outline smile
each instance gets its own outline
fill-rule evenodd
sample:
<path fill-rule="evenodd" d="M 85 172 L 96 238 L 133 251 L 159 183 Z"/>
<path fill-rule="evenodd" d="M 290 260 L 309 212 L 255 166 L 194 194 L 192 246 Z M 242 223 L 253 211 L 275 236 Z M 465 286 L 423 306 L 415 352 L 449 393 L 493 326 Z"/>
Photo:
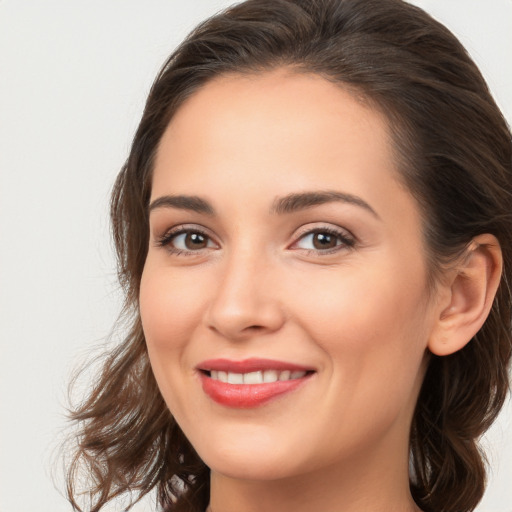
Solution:
<path fill-rule="evenodd" d="M 298 379 L 305 377 L 307 373 L 306 371 L 293 371 L 287 370 L 281 371 L 273 370 L 257 371 L 246 373 L 238 373 L 212 370 L 210 373 L 210 378 L 222 382 L 232 384 L 254 384 L 273 383 L 279 381 L 286 381 Z"/>
<path fill-rule="evenodd" d="M 234 361 L 223 359 L 209 360 L 198 365 L 199 374 L 203 390 L 207 396 L 217 403 L 232 408 L 250 408 L 257 407 L 293 391 L 305 384 L 316 371 L 293 364 L 270 360 L 258 359 L 253 358 L 242 361 Z"/>

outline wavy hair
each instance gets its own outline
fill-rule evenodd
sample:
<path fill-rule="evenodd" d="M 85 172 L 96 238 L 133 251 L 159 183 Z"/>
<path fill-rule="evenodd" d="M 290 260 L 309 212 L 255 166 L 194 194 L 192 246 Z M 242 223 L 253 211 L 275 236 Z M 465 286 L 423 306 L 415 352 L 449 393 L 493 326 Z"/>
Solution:
<path fill-rule="evenodd" d="M 159 507 L 167 512 L 204 511 L 209 499 L 209 471 L 179 428 L 162 399 L 150 367 L 138 310 L 139 285 L 148 247 L 148 206 L 154 157 L 164 130 L 183 101 L 213 78 L 226 73 L 259 73 L 285 65 L 303 73 L 314 73 L 344 87 L 382 111 L 389 121 L 401 178 L 420 206 L 432 280 L 443 264 L 460 253 L 477 234 L 490 233 L 499 239 L 505 261 L 502 279 L 489 316 L 481 330 L 462 350 L 445 357 L 431 357 L 413 418 L 410 441 L 412 473 L 410 483 L 414 501 L 426 512 L 472 512 L 484 493 L 486 468 L 477 442 L 501 409 L 509 386 L 508 365 L 511 357 L 512 201 L 512 174 L 511 133 L 477 68 L 456 38 L 443 26 L 420 9 L 400 0 L 248 0 L 224 11 L 200 24 L 165 62 L 152 87 L 127 160 L 117 178 L 112 195 L 111 218 L 118 259 L 119 279 L 126 293 L 125 311 L 131 324 L 127 336 L 105 359 L 93 389 L 71 415 L 79 427 L 78 442 L 68 474 L 68 496 L 75 509 L 79 510 L 77 480 L 82 467 L 89 476 L 90 512 L 97 512 L 112 498 L 129 492 L 137 500 L 155 488 Z"/>

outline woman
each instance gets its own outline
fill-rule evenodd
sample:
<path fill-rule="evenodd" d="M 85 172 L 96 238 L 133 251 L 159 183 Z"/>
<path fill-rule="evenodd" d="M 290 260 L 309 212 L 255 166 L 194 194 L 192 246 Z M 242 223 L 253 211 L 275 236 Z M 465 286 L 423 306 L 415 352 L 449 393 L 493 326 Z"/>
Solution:
<path fill-rule="evenodd" d="M 456 512 L 473 510 L 484 492 L 485 472 L 477 441 L 499 412 L 506 394 L 511 347 L 512 168 L 510 132 L 475 65 L 452 34 L 419 9 L 398 0 L 247 0 L 200 25 L 167 61 L 153 85 L 127 161 L 118 178 L 111 203 L 114 234 L 132 327 L 124 343 L 107 359 L 97 386 L 73 416 L 82 426 L 77 453 L 69 477 L 69 496 L 76 508 L 74 476 L 84 461 L 94 480 L 91 510 L 98 510 L 111 499 L 130 490 L 140 497 L 156 487 L 160 509 L 171 511 L 392 511 Z"/>

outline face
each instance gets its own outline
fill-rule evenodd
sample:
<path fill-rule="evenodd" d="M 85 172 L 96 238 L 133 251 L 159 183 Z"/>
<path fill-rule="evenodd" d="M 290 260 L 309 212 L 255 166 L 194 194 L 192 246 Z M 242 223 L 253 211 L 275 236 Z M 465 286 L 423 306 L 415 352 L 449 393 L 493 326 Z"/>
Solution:
<path fill-rule="evenodd" d="M 320 77 L 281 70 L 255 76 L 225 76 L 212 81 L 181 105 L 162 138 L 155 163 L 150 210 L 150 244 L 141 283 L 140 310 L 152 368 L 166 404 L 206 465 L 219 474 L 250 479 L 271 479 L 297 475 L 369 457 L 387 459 L 401 452 L 407 461 L 407 442 L 410 422 L 423 374 L 425 350 L 434 319 L 427 289 L 427 270 L 418 208 L 410 193 L 400 184 L 385 118 L 342 89 Z"/>

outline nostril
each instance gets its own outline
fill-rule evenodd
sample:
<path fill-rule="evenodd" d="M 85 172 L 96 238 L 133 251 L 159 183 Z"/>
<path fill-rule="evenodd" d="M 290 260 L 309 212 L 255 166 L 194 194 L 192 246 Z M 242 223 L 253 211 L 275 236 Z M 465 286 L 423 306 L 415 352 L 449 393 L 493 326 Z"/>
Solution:
<path fill-rule="evenodd" d="M 205 312 L 204 321 L 209 330 L 224 337 L 234 340 L 260 335 L 278 330 L 283 324 L 286 318 L 280 306 L 276 301 L 267 298 L 263 299 L 255 294 L 247 292 L 245 296 L 239 296 L 232 291 L 231 295 L 220 295 L 215 298 Z"/>
<path fill-rule="evenodd" d="M 240 335 L 244 336 L 251 335 L 262 335 L 266 329 L 264 326 L 258 325 L 252 325 L 244 328 L 240 331 Z"/>

